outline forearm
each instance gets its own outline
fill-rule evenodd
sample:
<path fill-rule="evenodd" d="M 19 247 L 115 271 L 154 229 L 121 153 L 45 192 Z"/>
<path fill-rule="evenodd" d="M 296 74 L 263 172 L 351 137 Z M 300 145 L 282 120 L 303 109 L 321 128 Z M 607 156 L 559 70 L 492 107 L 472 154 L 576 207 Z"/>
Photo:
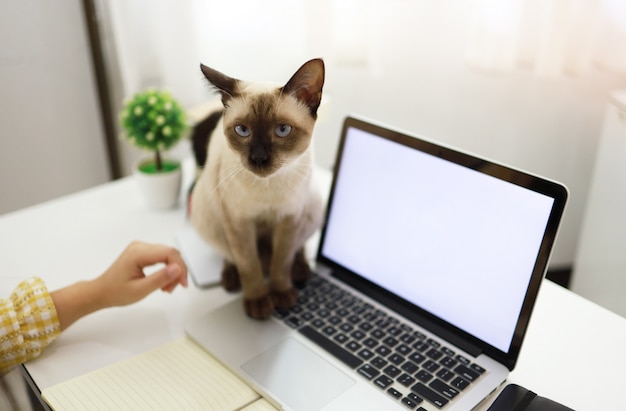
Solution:
<path fill-rule="evenodd" d="M 102 297 L 102 290 L 98 289 L 97 279 L 89 281 L 81 281 L 53 292 L 51 294 L 57 313 L 61 330 L 65 329 L 79 319 L 98 310 L 107 307 Z"/>
<path fill-rule="evenodd" d="M 0 342 L 0 378 L 14 366 L 36 357 L 60 334 L 60 327 L 57 313 L 50 294 L 42 280 L 38 278 L 31 278 L 20 283 L 8 299 L 0 299 Z"/>

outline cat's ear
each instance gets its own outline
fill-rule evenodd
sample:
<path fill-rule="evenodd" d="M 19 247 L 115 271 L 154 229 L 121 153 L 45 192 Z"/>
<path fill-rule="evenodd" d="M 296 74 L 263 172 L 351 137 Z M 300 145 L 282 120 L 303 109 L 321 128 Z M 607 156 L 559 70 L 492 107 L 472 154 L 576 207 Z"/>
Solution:
<path fill-rule="evenodd" d="M 237 84 L 240 80 L 227 76 L 220 72 L 202 64 L 200 66 L 202 72 L 209 82 L 215 87 L 216 87 L 221 94 L 222 98 L 222 102 L 226 107 L 228 99 L 234 98 L 238 94 L 237 89 Z"/>
<path fill-rule="evenodd" d="M 318 108 L 320 104 L 322 96 L 322 89 L 324 82 L 325 70 L 323 60 L 319 59 L 314 59 L 303 64 L 282 89 L 283 93 L 290 94 L 310 108 L 311 116 L 316 117 Z"/>

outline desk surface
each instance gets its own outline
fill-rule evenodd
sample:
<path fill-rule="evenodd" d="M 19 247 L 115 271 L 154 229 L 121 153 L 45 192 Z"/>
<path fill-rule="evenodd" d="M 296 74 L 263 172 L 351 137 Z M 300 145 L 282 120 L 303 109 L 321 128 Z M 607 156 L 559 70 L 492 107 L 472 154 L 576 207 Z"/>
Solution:
<path fill-rule="evenodd" d="M 52 290 L 82 279 L 93 278 L 103 272 L 132 239 L 175 245 L 174 235 L 187 224 L 183 207 L 169 211 L 150 211 L 144 205 L 130 177 L 56 200 L 15 212 L 0 216 L 0 254 L 3 266 L 0 276 L 1 295 L 6 296 L 24 278 L 35 275 L 40 276 Z M 626 409 L 626 398 L 622 395 L 623 383 L 622 370 L 626 369 L 626 356 L 622 351 L 626 344 L 626 320 L 549 281 L 544 280 L 516 369 L 511 374 L 509 380 L 578 410 L 595 409 Z M 191 282 L 188 289 L 178 288 L 172 295 L 156 292 L 134 305 L 97 312 L 75 323 L 39 358 L 24 366 L 40 390 L 142 352 L 183 336 L 185 324 L 235 297 L 218 288 L 198 289 Z"/>

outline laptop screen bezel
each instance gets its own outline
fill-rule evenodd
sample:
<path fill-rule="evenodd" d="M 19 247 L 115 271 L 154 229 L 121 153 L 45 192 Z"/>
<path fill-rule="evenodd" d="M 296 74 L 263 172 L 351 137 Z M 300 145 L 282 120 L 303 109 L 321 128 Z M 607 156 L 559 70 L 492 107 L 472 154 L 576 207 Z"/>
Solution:
<path fill-rule="evenodd" d="M 456 345 L 475 356 L 484 353 L 512 370 L 515 366 L 542 280 L 545 275 L 564 210 L 568 195 L 567 189 L 562 184 L 509 167 L 423 138 L 419 136 L 394 129 L 349 115 L 344 121 L 335 164 L 325 221 L 322 228 L 317 257 L 317 261 L 330 269 L 333 276 L 366 294 L 412 321 Z M 554 202 L 547 223 L 544 237 L 541 243 L 508 351 L 503 351 L 479 339 L 443 320 L 432 315 L 423 309 L 389 292 L 350 270 L 323 254 L 323 246 L 326 236 L 327 222 L 331 213 L 338 173 L 341 169 L 342 155 L 348 132 L 352 127 L 403 145 L 485 174 L 517 185 L 553 198 Z"/>

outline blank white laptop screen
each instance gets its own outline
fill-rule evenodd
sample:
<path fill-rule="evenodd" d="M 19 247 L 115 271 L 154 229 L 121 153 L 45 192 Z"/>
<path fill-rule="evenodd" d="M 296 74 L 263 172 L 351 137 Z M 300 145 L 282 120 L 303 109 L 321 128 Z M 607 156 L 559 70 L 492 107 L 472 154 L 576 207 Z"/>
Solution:
<path fill-rule="evenodd" d="M 329 215 L 321 254 L 506 353 L 509 348 L 552 207 L 553 199 L 544 195 L 350 127 L 346 140 Z"/>

